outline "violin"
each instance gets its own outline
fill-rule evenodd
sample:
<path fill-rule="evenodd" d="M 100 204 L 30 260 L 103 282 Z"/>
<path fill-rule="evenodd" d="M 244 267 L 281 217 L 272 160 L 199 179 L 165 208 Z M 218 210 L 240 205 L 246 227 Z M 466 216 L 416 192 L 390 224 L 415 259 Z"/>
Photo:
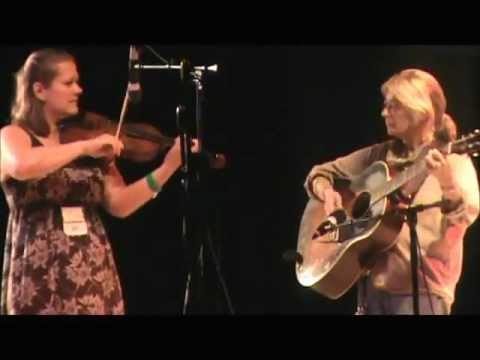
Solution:
<path fill-rule="evenodd" d="M 124 123 L 120 131 L 119 138 L 125 146 L 121 153 L 120 157 L 134 162 L 143 163 L 152 161 L 161 153 L 171 148 L 175 144 L 175 139 L 165 136 L 155 126 L 145 123 Z M 91 112 L 84 112 L 79 116 L 70 118 L 62 122 L 59 127 L 60 141 L 63 144 L 83 140 L 89 140 L 104 134 L 116 135 L 117 129 L 117 124 L 105 116 Z M 222 154 L 212 154 L 204 149 L 200 152 L 208 161 L 210 168 L 215 169 L 222 169 L 226 167 L 226 157 Z"/>

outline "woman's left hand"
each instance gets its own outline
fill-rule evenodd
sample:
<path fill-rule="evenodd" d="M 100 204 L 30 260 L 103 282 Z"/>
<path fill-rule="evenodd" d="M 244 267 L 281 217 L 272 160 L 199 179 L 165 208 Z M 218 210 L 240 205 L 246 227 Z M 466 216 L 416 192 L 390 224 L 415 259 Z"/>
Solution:
<path fill-rule="evenodd" d="M 442 189 L 447 188 L 451 188 L 455 186 L 455 183 L 451 167 L 446 158 L 438 149 L 431 149 L 427 154 L 425 158 L 427 168 L 431 174 L 435 176 L 438 180 Z"/>
<path fill-rule="evenodd" d="M 163 163 L 168 167 L 176 170 L 181 164 L 181 158 L 180 139 L 178 136 L 175 140 L 175 144 L 174 145 L 168 152 Z M 192 153 L 197 153 L 199 152 L 199 148 L 198 141 L 197 139 L 192 139 L 192 143 L 191 148 Z"/>

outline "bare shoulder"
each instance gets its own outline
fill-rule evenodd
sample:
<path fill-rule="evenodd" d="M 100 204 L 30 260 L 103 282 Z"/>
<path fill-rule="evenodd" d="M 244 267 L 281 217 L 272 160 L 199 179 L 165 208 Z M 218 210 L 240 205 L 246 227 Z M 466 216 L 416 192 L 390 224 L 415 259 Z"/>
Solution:
<path fill-rule="evenodd" d="M 0 135 L 2 140 L 8 143 L 14 142 L 18 142 L 31 144 L 31 140 L 27 132 L 22 128 L 16 125 L 11 124 L 4 127 L 0 130 Z"/>

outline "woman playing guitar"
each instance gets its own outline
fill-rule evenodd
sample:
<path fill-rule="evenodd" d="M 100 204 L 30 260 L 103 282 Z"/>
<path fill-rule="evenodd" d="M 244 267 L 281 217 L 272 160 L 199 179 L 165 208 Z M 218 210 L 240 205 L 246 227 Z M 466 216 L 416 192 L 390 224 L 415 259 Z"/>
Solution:
<path fill-rule="evenodd" d="M 418 214 L 417 228 L 423 271 L 419 273 L 419 302 L 421 314 L 450 314 L 462 268 L 463 239 L 467 229 L 477 218 L 479 211 L 479 189 L 476 172 L 470 158 L 463 154 L 469 151 L 449 151 L 456 136 L 456 127 L 450 116 L 446 114 L 446 100 L 441 86 L 431 74 L 417 69 L 409 69 L 396 74 L 383 84 L 384 107 L 382 113 L 388 134 L 394 139 L 364 148 L 330 162 L 315 166 L 308 175 L 305 184 L 310 200 L 302 220 L 298 248 L 304 260 L 297 267 L 297 278 L 302 285 L 311 287 L 327 297 L 338 298 L 359 280 L 359 314 L 413 314 L 410 260 L 410 232 L 407 224 L 395 216 L 351 232 L 352 242 L 344 233 L 336 231 L 319 237 L 312 236 L 323 214 L 326 218 L 338 209 L 345 209 L 349 217 L 357 220 L 369 215 L 383 215 L 406 200 L 411 204 L 428 204 L 444 200 L 442 207 L 432 208 Z M 348 188 L 337 186 L 338 180 L 347 180 Z M 310 225 L 314 213 L 318 223 Z"/>

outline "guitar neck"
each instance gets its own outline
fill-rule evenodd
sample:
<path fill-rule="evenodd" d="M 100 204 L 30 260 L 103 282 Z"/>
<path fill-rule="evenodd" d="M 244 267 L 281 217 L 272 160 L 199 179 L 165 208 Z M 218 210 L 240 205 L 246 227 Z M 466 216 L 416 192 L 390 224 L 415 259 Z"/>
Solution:
<path fill-rule="evenodd" d="M 393 178 L 387 182 L 383 188 L 376 192 L 372 194 L 373 203 L 385 197 L 394 192 L 400 188 L 405 184 L 415 178 L 422 175 L 422 176 L 426 174 L 427 170 L 426 164 L 423 158 L 422 158 L 411 166 L 403 171 Z"/>
<path fill-rule="evenodd" d="M 401 172 L 385 183 L 383 187 L 372 193 L 372 198 L 373 204 L 394 192 L 400 188 L 405 184 L 418 176 L 422 176 L 426 174 L 427 170 L 425 159 L 424 159 L 427 153 L 430 148 L 428 147 L 423 149 L 413 164 L 405 169 Z"/>

